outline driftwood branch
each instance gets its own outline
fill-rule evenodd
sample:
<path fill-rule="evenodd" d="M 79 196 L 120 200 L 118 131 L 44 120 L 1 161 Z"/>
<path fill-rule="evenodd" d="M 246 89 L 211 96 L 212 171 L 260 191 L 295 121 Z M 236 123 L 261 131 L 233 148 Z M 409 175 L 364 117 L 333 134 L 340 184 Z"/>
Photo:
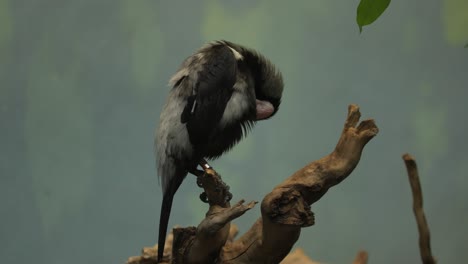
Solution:
<path fill-rule="evenodd" d="M 321 263 L 312 260 L 307 256 L 305 254 L 303 250 L 301 249 L 296 249 L 296 250 L 288 254 L 286 258 L 280 263 L 283 264 L 319 264 Z"/>
<path fill-rule="evenodd" d="M 251 202 L 244 206 L 242 201 L 231 207 L 228 201 L 230 197 L 229 189 L 215 171 L 210 171 L 201 177 L 200 184 L 206 192 L 202 195 L 209 202 L 210 206 L 206 217 L 197 228 L 180 228 L 174 229 L 173 243 L 167 243 L 168 247 L 172 247 L 172 256 L 164 256 L 165 260 L 172 259 L 172 263 L 220 263 L 227 264 L 280 263 L 288 254 L 300 235 L 301 228 L 310 226 L 314 224 L 314 215 L 311 210 L 311 205 L 317 201 L 332 187 L 347 178 L 359 162 L 364 147 L 379 131 L 373 120 L 365 120 L 359 123 L 360 115 L 358 106 L 350 105 L 342 134 L 333 152 L 319 160 L 314 161 L 297 171 L 265 196 L 261 203 L 261 216 L 246 233 L 236 240 L 233 238 L 237 231 L 232 231 L 230 221 L 240 216 L 254 206 L 255 202 Z M 155 263 L 155 256 L 150 256 L 148 252 L 142 256 L 130 258 L 127 263 Z M 367 263 L 367 253 L 360 253 L 354 263 Z M 308 262 L 304 259 L 301 263 L 313 263 L 309 258 Z M 165 254 L 171 250 L 165 250 Z"/>
<path fill-rule="evenodd" d="M 408 154 L 404 154 L 403 159 L 405 163 L 411 187 L 413 198 L 413 211 L 415 215 L 419 233 L 419 244 L 421 257 L 424 264 L 435 264 L 436 261 L 432 254 L 430 244 L 430 234 L 428 224 L 424 213 L 423 206 L 423 196 L 419 178 L 419 174 L 415 160 L 412 156 Z"/>

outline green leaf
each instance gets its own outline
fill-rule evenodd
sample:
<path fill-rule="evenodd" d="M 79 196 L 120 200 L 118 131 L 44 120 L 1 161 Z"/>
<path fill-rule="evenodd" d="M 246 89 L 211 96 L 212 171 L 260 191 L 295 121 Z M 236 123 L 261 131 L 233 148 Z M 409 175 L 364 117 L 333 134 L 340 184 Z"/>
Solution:
<path fill-rule="evenodd" d="M 379 18 L 389 5 L 391 0 L 361 0 L 361 1 L 357 9 L 357 18 L 356 18 L 358 26 L 359 26 L 360 32 L 362 32 L 362 27 L 370 24 L 377 20 Z"/>
<path fill-rule="evenodd" d="M 468 43 L 466 44 L 465 44 L 464 48 L 468 48 Z"/>

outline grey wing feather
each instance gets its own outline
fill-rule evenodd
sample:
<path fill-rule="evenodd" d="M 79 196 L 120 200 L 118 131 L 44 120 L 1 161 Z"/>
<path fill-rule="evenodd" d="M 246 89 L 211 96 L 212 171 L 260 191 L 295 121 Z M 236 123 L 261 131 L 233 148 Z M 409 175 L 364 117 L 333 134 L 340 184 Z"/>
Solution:
<path fill-rule="evenodd" d="M 184 110 L 181 121 L 187 123 L 187 129 L 189 133 L 190 139 L 193 144 L 202 144 L 207 143 L 211 133 L 219 124 L 227 104 L 233 93 L 236 80 L 238 67 L 236 59 L 231 49 L 224 45 L 219 45 L 211 48 L 208 52 L 203 53 L 203 62 L 199 68 L 196 80 L 193 80 L 192 94 L 188 99 L 188 103 Z"/>
<path fill-rule="evenodd" d="M 202 49 L 198 52 L 185 60 L 180 69 L 171 79 L 169 83 L 174 86 L 171 90 L 160 117 L 160 121 L 155 141 L 158 171 L 164 191 L 171 179 L 175 166 L 183 166 L 193 158 L 193 146 L 207 141 L 210 133 L 221 119 L 227 103 L 231 97 L 237 73 L 237 61 L 232 49 L 221 43 L 216 43 Z"/>

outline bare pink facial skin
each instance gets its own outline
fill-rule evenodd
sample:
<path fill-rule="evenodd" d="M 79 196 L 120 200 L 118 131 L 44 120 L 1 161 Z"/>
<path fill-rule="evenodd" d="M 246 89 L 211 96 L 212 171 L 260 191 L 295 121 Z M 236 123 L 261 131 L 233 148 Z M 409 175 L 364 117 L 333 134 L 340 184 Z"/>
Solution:
<path fill-rule="evenodd" d="M 261 120 L 269 118 L 273 113 L 274 112 L 274 108 L 272 104 L 266 101 L 256 100 L 256 118 L 257 120 Z"/>

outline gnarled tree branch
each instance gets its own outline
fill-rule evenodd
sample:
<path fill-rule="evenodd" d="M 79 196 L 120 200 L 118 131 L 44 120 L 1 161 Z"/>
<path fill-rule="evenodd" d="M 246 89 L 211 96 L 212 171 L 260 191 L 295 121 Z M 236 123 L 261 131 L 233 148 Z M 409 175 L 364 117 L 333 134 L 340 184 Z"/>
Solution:
<path fill-rule="evenodd" d="M 292 175 L 266 195 L 261 204 L 261 216 L 246 233 L 236 240 L 229 236 L 237 232 L 230 232 L 230 221 L 239 216 L 254 206 L 254 202 L 245 205 L 241 202 L 231 207 L 225 197 L 229 190 L 220 179 L 218 174 L 214 171 L 206 173 L 201 179 L 210 207 L 206 217 L 197 228 L 184 228 L 174 230 L 174 242 L 172 246 L 172 263 L 223 263 L 228 264 L 280 263 L 288 254 L 300 235 L 301 228 L 310 226 L 314 224 L 314 216 L 310 206 L 321 198 L 330 188 L 347 178 L 357 165 L 364 147 L 379 131 L 373 120 L 365 120 L 359 123 L 360 115 L 358 106 L 350 105 L 348 109 L 348 115 L 340 138 L 333 152 L 319 160 L 312 162 Z M 142 262 L 143 258 L 131 258 L 127 263 L 149 263 Z M 362 261 L 356 263 L 366 263 Z"/>

